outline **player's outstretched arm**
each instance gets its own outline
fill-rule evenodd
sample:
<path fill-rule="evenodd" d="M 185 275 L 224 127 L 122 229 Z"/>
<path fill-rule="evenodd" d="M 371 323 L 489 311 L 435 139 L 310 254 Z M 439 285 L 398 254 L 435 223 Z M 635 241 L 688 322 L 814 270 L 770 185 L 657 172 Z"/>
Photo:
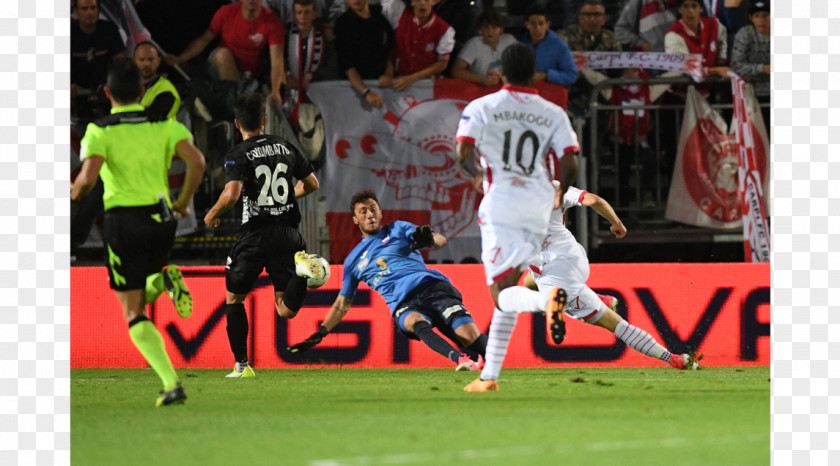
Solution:
<path fill-rule="evenodd" d="M 78 201 L 85 197 L 95 185 L 98 179 L 101 168 L 104 162 L 103 156 L 88 156 L 83 162 L 81 170 L 71 186 L 71 200 Z"/>
<path fill-rule="evenodd" d="M 605 200 L 599 196 L 587 191 L 581 204 L 584 206 L 592 207 L 597 213 L 609 221 L 611 225 L 609 230 L 618 238 L 623 238 L 628 231 L 619 218 L 610 204 Z"/>
<path fill-rule="evenodd" d="M 573 186 L 577 176 L 579 166 L 578 159 L 578 152 L 569 152 L 560 157 L 560 173 L 561 191 L 560 195 L 561 199 L 565 194 L 569 186 Z"/>
<path fill-rule="evenodd" d="M 206 225 L 213 227 L 218 227 L 220 223 L 220 217 L 235 205 L 241 194 L 242 187 L 244 183 L 240 180 L 233 180 L 226 183 L 225 187 L 219 198 L 213 207 L 207 213 L 204 220 Z"/>
<path fill-rule="evenodd" d="M 318 344 L 341 320 L 348 311 L 352 302 L 352 297 L 348 298 L 341 295 L 338 295 L 330 310 L 325 318 L 324 322 L 320 325 L 315 333 L 302 342 L 291 346 L 287 348 L 291 353 L 302 352 L 307 350 Z"/>
<path fill-rule="evenodd" d="M 300 198 L 305 196 L 319 189 L 319 182 L 317 178 L 313 172 L 305 178 L 297 182 L 294 189 L 295 198 Z"/>
<path fill-rule="evenodd" d="M 192 198 L 199 186 L 205 170 L 206 162 L 203 154 L 193 143 L 191 139 L 183 139 L 175 145 L 176 156 L 182 159 L 187 165 L 187 169 L 183 188 L 178 197 L 172 204 L 173 210 L 183 216 L 189 215 L 189 204 Z"/>

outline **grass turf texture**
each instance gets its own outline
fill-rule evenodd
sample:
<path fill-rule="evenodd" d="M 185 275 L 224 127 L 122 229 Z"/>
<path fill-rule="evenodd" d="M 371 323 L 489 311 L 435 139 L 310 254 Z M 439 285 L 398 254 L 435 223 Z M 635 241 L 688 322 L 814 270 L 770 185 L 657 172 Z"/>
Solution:
<path fill-rule="evenodd" d="M 188 397 L 185 405 L 154 408 L 154 401 L 160 388 L 158 379 L 150 369 L 75 369 L 71 371 L 71 459 L 73 464 L 168 465 L 249 464 L 483 464 L 630 464 L 649 465 L 770 464 L 770 367 L 714 367 L 692 372 L 661 368 L 534 369 L 503 369 L 499 392 L 465 393 L 461 389 L 478 375 L 477 371 L 456 373 L 450 369 L 345 369 L 256 370 L 256 379 L 225 379 L 228 370 L 179 369 Z"/>

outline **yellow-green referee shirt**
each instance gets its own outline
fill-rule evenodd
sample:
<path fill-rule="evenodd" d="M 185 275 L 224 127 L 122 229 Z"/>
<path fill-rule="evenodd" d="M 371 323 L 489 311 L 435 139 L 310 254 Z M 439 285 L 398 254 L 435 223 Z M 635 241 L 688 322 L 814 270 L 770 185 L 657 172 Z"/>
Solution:
<path fill-rule="evenodd" d="M 103 202 L 106 211 L 115 207 L 143 206 L 157 204 L 162 194 L 171 208 L 168 181 L 168 172 L 177 143 L 186 139 L 192 140 L 192 134 L 184 125 L 173 119 L 158 121 L 149 121 L 142 105 L 133 104 L 111 108 L 111 115 L 89 124 L 81 144 L 80 157 L 82 161 L 91 156 L 100 156 L 105 159 L 100 173 L 104 186 Z"/>

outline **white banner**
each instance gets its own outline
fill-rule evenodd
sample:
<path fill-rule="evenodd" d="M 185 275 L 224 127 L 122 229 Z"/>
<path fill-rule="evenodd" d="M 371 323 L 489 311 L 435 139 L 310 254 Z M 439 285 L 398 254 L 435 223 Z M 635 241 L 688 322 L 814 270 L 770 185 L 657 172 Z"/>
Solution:
<path fill-rule="evenodd" d="M 598 51 L 573 51 L 572 54 L 578 69 L 614 69 L 633 68 L 654 69 L 678 72 L 689 75 L 697 82 L 702 81 L 702 56 L 698 54 L 666 53 L 660 52 L 620 52 Z"/>
<path fill-rule="evenodd" d="M 749 104 L 756 100 L 751 86 L 747 85 L 742 78 L 732 75 L 732 83 L 734 114 L 739 154 L 739 167 L 738 174 L 740 198 L 742 207 L 745 255 L 746 262 L 770 262 L 770 243 L 768 226 L 766 221 L 767 215 L 765 210 L 764 193 L 756 159 L 756 139 L 762 139 L 762 134 L 757 134 L 751 123 L 754 119 L 752 114 L 758 114 L 758 118 L 762 119 L 760 111 Z M 763 131 L 763 121 L 757 126 Z"/>

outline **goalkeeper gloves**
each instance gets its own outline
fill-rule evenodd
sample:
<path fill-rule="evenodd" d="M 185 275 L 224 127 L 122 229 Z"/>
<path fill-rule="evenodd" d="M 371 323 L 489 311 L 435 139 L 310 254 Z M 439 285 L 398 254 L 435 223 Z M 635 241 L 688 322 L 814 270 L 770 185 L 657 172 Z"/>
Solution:
<path fill-rule="evenodd" d="M 321 342 L 322 340 L 329 332 L 323 325 L 319 325 L 318 330 L 311 336 L 302 342 L 287 348 L 291 353 L 304 352 Z"/>
<path fill-rule="evenodd" d="M 434 241 L 433 232 L 428 224 L 422 226 L 418 226 L 411 235 L 413 242 L 411 245 L 411 251 L 434 246 Z"/>

